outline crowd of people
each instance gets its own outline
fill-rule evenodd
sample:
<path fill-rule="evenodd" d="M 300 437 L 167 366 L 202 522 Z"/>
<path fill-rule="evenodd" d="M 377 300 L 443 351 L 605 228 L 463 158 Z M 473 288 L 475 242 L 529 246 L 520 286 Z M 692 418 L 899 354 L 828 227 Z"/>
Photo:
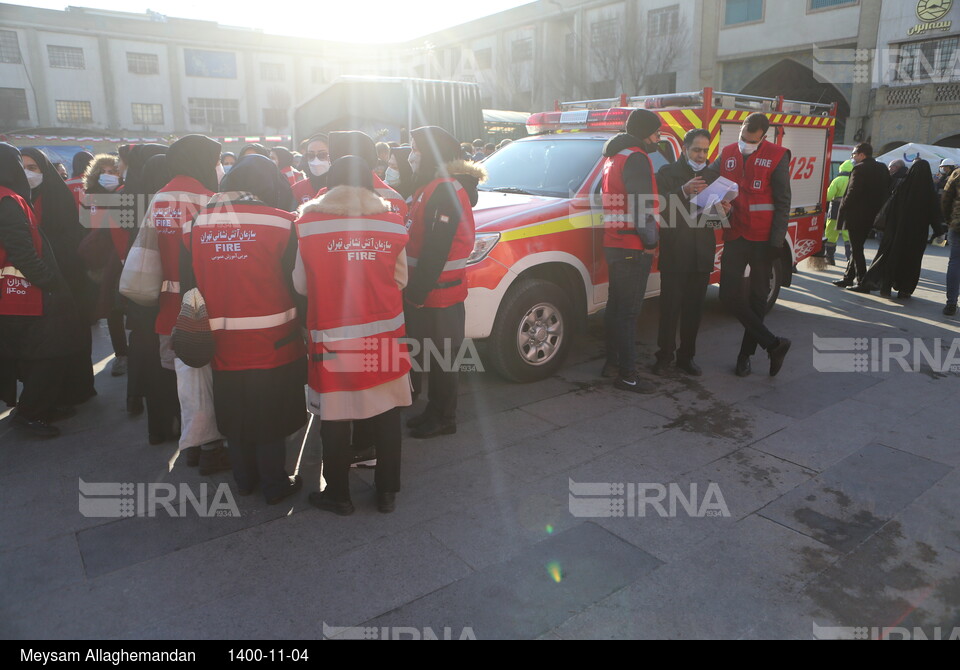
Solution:
<path fill-rule="evenodd" d="M 300 477 L 286 472 L 284 441 L 314 417 L 322 440 L 325 489 L 308 497 L 313 506 L 344 516 L 354 512 L 348 481 L 349 466 L 373 451 L 378 510 L 393 512 L 400 487 L 402 411 L 425 392 L 426 410 L 405 422 L 413 438 L 426 439 L 456 433 L 459 371 L 411 359 L 403 338 L 420 341 L 419 352 L 458 350 L 464 338 L 467 261 L 475 246 L 473 211 L 485 173 L 479 161 L 503 147 L 480 141 L 462 143 L 442 128 L 429 126 L 411 131 L 409 145 L 378 143 L 359 130 L 313 135 L 294 150 L 251 143 L 235 154 L 208 137 L 192 134 L 170 144 L 123 145 L 115 155 L 79 152 L 66 176 L 38 149 L 0 144 L 0 396 L 13 410 L 11 424 L 28 435 L 58 436 L 57 422 L 95 395 L 90 325 L 105 318 L 115 356 L 110 374 L 127 377 L 126 410 L 132 417 L 146 412 L 147 439 L 152 445 L 176 440 L 184 463 L 207 475 L 231 469 L 241 496 L 260 490 L 268 504 L 277 504 L 302 488 Z M 657 356 L 652 373 L 666 376 L 673 365 L 690 376 L 703 375 L 696 361 L 696 341 L 715 256 L 717 227 L 724 230 L 720 299 L 745 329 L 734 372 L 748 377 L 758 347 L 767 352 L 771 377 L 780 372 L 792 344 L 765 324 L 771 267 L 786 245 L 791 196 L 788 151 L 767 139 L 771 121 L 763 113 L 747 117 L 735 142 L 710 165 L 711 133 L 698 128 L 683 137 L 683 157 L 655 172 L 649 155 L 659 148 L 661 119 L 649 110 L 634 110 L 624 132 L 606 143 L 603 168 L 604 248 L 610 279 L 603 374 L 624 392 L 655 393 L 656 385 L 641 375 L 634 342 L 649 272 L 658 255 L 662 290 Z M 874 161 L 870 144 L 859 144 L 832 186 L 824 253 L 832 265 L 841 234 L 847 247 L 848 271 L 838 285 L 909 297 L 916 288 L 929 223 L 948 222 L 951 254 L 945 314 L 956 314 L 960 283 L 960 170 L 945 161 L 936 187 L 926 161 L 887 168 Z M 662 195 L 689 204 L 721 176 L 739 185 L 739 196 L 700 213 L 702 221 L 692 222 L 670 207 L 658 212 Z M 884 233 L 879 252 L 868 269 L 862 251 L 868 232 L 877 225 Z"/>

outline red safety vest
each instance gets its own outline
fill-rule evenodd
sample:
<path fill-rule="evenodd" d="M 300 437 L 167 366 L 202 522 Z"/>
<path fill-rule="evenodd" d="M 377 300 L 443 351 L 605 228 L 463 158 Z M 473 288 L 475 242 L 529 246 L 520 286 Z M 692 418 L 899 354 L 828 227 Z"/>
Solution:
<path fill-rule="evenodd" d="M 396 261 L 409 240 L 401 219 L 393 212 L 352 218 L 318 212 L 307 212 L 297 220 L 300 251 L 308 282 L 309 386 L 317 393 L 329 393 L 370 389 L 407 375 L 411 367 L 408 353 L 400 340 L 405 333 L 402 293 L 395 281 Z"/>
<path fill-rule="evenodd" d="M 292 191 L 296 202 L 298 206 L 311 200 L 317 197 L 317 193 L 313 188 L 309 179 L 305 179 L 292 185 Z"/>
<path fill-rule="evenodd" d="M 183 227 L 184 244 L 192 251 L 192 262 L 197 285 L 205 301 L 216 349 L 212 364 L 214 370 L 274 369 L 288 364 L 304 356 L 306 352 L 299 330 L 294 303 L 280 263 L 289 243 L 294 214 L 262 205 L 224 201 L 215 196 L 191 224 L 188 220 Z"/>
<path fill-rule="evenodd" d="M 306 179 L 305 174 L 291 167 L 286 171 L 282 172 L 283 176 L 287 179 L 291 187 L 300 182 Z"/>
<path fill-rule="evenodd" d="M 466 299 L 468 292 L 466 273 L 467 261 L 475 246 L 475 225 L 471 203 L 467 192 L 456 179 L 448 177 L 436 179 L 414 194 L 409 218 L 410 222 L 410 242 L 408 246 L 408 262 L 410 268 L 416 269 L 427 232 L 424 217 L 427 205 L 437 187 L 443 183 L 451 183 L 455 187 L 461 211 L 460 223 L 454 237 L 444 268 L 437 281 L 437 285 L 429 294 L 423 306 L 430 308 L 445 308 L 462 302 Z"/>
<path fill-rule="evenodd" d="M 43 312 L 43 294 L 41 289 L 27 281 L 19 270 L 9 263 L 6 250 L 0 244 L 0 316 L 41 316 Z M 24 198 L 11 189 L 0 185 L 0 199 L 10 197 L 20 206 L 28 219 L 31 238 L 37 255 L 42 257 L 42 242 L 39 230 L 39 218 L 30 205 Z"/>
<path fill-rule="evenodd" d="M 157 232 L 163 277 L 159 299 L 159 312 L 155 326 L 156 332 L 161 335 L 169 335 L 172 331 L 181 307 L 181 301 L 179 277 L 179 264 L 180 250 L 183 243 L 182 231 L 184 224 L 193 220 L 202 208 L 206 206 L 214 194 L 196 180 L 180 174 L 172 180 L 155 195 L 150 205 L 151 221 Z"/>
<path fill-rule="evenodd" d="M 641 251 L 645 246 L 635 227 L 631 206 L 636 207 L 638 197 L 645 201 L 650 198 L 657 203 L 658 191 L 652 163 L 648 155 L 639 148 L 628 148 L 612 157 L 607 158 L 603 167 L 602 192 L 603 215 L 605 231 L 603 243 L 604 247 L 627 249 Z M 623 171 L 628 160 L 635 154 L 640 154 L 649 162 L 653 194 L 628 194 L 623 179 Z M 659 228 L 658 211 L 648 212 L 654 217 Z"/>
<path fill-rule="evenodd" d="M 84 179 L 82 176 L 65 180 L 65 184 L 69 187 L 73 195 L 78 208 L 85 192 Z"/>
<path fill-rule="evenodd" d="M 730 226 L 724 230 L 724 240 L 728 241 L 743 238 L 750 241 L 769 242 L 774 214 L 774 203 L 771 179 L 773 173 L 787 152 L 785 148 L 765 140 L 755 153 L 745 159 L 738 144 L 731 144 L 723 149 L 720 159 L 721 175 L 739 185 L 739 195 L 732 203 Z"/>

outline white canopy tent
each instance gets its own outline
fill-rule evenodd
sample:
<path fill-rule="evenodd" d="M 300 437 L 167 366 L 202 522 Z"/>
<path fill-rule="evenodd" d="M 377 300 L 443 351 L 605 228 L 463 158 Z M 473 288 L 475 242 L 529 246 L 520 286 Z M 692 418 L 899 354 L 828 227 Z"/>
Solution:
<path fill-rule="evenodd" d="M 942 160 L 948 158 L 952 158 L 960 164 L 960 149 L 913 143 L 909 143 L 880 156 L 876 157 L 878 161 L 888 165 L 893 161 L 898 159 L 903 160 L 908 164 L 915 160 L 917 156 L 929 162 L 934 173 L 936 173 Z"/>

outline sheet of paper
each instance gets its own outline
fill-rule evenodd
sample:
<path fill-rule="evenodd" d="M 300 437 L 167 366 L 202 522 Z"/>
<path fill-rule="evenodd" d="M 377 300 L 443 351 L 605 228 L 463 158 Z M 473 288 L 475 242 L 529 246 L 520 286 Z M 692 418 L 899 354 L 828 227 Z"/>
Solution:
<path fill-rule="evenodd" d="M 739 194 L 739 189 L 736 183 L 721 176 L 714 182 L 692 199 L 692 203 L 699 207 L 702 210 L 712 207 L 722 201 L 730 202 L 737 198 Z"/>

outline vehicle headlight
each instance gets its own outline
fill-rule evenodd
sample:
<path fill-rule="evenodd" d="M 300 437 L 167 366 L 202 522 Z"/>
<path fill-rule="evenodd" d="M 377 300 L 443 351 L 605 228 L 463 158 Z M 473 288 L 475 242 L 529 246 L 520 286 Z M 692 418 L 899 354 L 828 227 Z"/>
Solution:
<path fill-rule="evenodd" d="M 473 250 L 467 260 L 467 265 L 471 265 L 482 262 L 499 241 L 501 236 L 500 233 L 480 233 L 475 235 L 475 245 Z"/>

